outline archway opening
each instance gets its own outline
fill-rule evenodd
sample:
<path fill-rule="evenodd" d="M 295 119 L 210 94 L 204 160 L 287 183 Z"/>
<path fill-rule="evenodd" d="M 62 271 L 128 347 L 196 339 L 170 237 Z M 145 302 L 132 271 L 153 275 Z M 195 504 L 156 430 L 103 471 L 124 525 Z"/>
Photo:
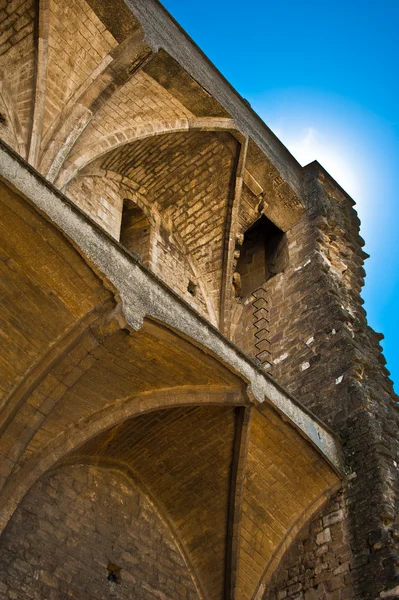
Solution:
<path fill-rule="evenodd" d="M 239 252 L 239 256 L 234 277 L 234 283 L 237 297 L 245 298 L 255 291 L 266 282 L 274 275 L 282 271 L 285 267 L 288 261 L 288 254 L 286 244 L 285 234 L 271 221 L 263 215 L 245 232 L 243 243 Z"/>
<path fill-rule="evenodd" d="M 126 249 L 139 255 L 144 263 L 148 264 L 150 260 L 150 234 L 151 226 L 149 221 L 140 207 L 136 203 L 129 199 L 125 199 L 123 205 L 120 236 L 120 242 Z"/>

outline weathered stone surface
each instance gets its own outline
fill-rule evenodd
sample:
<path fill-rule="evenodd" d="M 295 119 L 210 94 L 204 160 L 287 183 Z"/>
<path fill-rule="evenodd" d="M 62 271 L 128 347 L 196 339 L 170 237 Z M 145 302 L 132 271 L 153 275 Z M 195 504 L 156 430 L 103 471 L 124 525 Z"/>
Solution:
<path fill-rule="evenodd" d="M 44 0 L 14 0 L 0 5 L 0 136 L 14 151 L 0 142 L 0 521 L 4 532 L 0 539 L 0 596 L 7 598 L 116 597 L 266 600 L 372 600 L 396 597 L 399 579 L 398 470 L 399 458 L 397 401 L 381 355 L 380 336 L 368 327 L 360 296 L 366 258 L 352 201 L 316 162 L 303 169 L 155 0 Z"/>
<path fill-rule="evenodd" d="M 157 598 L 195 600 L 199 595 L 178 541 L 172 536 L 159 513 L 142 491 L 125 475 L 117 470 L 82 465 L 61 468 L 35 486 L 20 506 L 12 522 L 3 535 L 0 553 L 1 577 L 5 598 L 12 598 L 11 591 L 18 590 L 16 597 L 36 599 L 70 597 L 82 599 L 107 599 L 114 596 L 121 599 L 136 597 L 147 599 Z M 120 580 L 116 583 L 108 580 L 110 561 L 120 568 Z"/>

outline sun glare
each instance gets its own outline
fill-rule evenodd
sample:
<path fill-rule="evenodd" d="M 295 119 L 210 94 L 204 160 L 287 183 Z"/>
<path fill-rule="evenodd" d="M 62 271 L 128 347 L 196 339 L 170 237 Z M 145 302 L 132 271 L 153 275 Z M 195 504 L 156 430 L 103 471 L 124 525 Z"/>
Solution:
<path fill-rule="evenodd" d="M 289 89 L 287 90 L 275 90 L 261 97 L 251 99 L 251 103 L 255 109 L 303 167 L 316 159 L 337 182 L 353 199 L 356 203 L 364 234 L 375 226 L 380 217 L 379 203 L 383 201 L 388 203 L 392 185 L 392 174 L 394 170 L 393 157 L 396 151 L 389 124 L 373 113 L 361 106 L 339 96 L 306 89 Z"/>
<path fill-rule="evenodd" d="M 277 135 L 284 140 L 286 146 L 302 166 L 316 160 L 321 164 L 346 192 L 356 200 L 360 198 L 362 194 L 361 185 L 361 168 L 353 158 L 345 155 L 344 144 L 338 146 L 330 141 L 326 134 L 312 126 L 310 126 L 286 138 L 281 130 Z"/>

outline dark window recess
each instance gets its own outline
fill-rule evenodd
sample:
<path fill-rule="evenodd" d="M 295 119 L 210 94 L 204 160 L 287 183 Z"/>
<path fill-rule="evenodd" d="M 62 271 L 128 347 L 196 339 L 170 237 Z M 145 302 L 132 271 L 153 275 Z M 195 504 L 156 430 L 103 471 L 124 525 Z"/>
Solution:
<path fill-rule="evenodd" d="M 109 562 L 107 568 L 108 573 L 107 578 L 107 580 L 112 583 L 119 584 L 121 583 L 121 567 L 118 566 L 110 561 Z"/>
<path fill-rule="evenodd" d="M 1 125 L 5 126 L 7 122 L 7 120 L 4 114 L 0 112 L 0 125 Z"/>
<path fill-rule="evenodd" d="M 285 234 L 275 225 L 263 215 L 255 222 L 245 234 L 242 245 L 240 249 L 236 248 L 235 254 L 237 261 L 233 280 L 236 296 L 244 298 L 251 294 L 267 281 L 274 275 L 283 271 L 288 263 L 288 249 Z"/>
<path fill-rule="evenodd" d="M 150 238 L 150 223 L 142 210 L 132 200 L 125 200 L 123 206 L 120 239 L 121 244 L 129 251 L 139 254 L 144 261 L 149 260 Z"/>
<path fill-rule="evenodd" d="M 190 295 L 195 296 L 196 294 L 196 287 L 197 287 L 195 283 L 190 280 L 187 287 L 187 290 Z"/>

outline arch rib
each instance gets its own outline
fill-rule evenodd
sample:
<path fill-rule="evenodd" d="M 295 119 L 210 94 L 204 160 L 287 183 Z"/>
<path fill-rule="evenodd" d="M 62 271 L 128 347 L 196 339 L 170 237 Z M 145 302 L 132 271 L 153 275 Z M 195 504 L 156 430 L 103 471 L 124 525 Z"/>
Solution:
<path fill-rule="evenodd" d="M 237 421 L 235 442 L 234 447 L 230 491 L 229 511 L 227 531 L 226 558 L 225 585 L 225 600 L 233 600 L 236 598 L 239 548 L 242 508 L 243 492 L 251 424 L 252 407 L 240 407 Z"/>
<path fill-rule="evenodd" d="M 0 533 L 4 529 L 19 503 L 38 478 L 54 466 L 66 456 L 83 444 L 97 435 L 126 420 L 142 414 L 166 408 L 188 406 L 201 404 L 218 405 L 241 405 L 245 403 L 241 390 L 206 385 L 193 388 L 187 387 L 146 392 L 111 403 L 103 408 L 93 415 L 82 419 L 61 433 L 48 445 L 28 460 L 24 464 L 14 475 L 9 478 L 0 493 Z"/>
<path fill-rule="evenodd" d="M 241 136 L 234 121 L 228 118 L 195 118 L 189 119 L 184 117 L 167 121 L 163 120 L 146 122 L 135 127 L 130 127 L 119 131 L 104 137 L 101 141 L 97 141 L 80 149 L 70 157 L 69 164 L 66 169 L 62 170 L 55 182 L 56 186 L 61 189 L 65 189 L 66 185 L 76 176 L 79 171 L 98 158 L 119 147 L 127 144 L 153 136 L 173 133 L 186 132 L 193 130 L 208 131 L 233 131 Z"/>
<path fill-rule="evenodd" d="M 40 6 L 37 15 L 38 22 L 37 27 L 36 52 L 36 74 L 34 104 L 31 133 L 29 146 L 28 159 L 29 163 L 36 167 L 38 165 L 41 141 L 43 132 L 43 123 L 46 99 L 47 77 L 48 60 L 49 38 L 50 10 L 50 0 L 39 0 Z"/>

